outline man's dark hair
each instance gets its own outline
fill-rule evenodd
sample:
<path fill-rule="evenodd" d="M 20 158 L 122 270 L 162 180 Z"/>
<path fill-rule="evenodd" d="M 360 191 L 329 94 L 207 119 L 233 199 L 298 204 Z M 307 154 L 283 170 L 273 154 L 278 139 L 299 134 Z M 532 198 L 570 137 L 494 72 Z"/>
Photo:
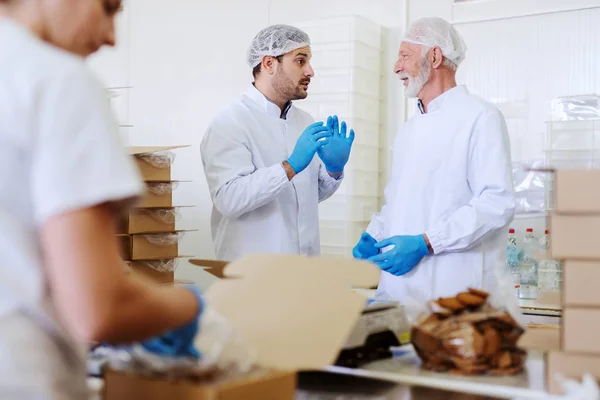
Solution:
<path fill-rule="evenodd" d="M 261 72 L 261 68 L 262 60 L 258 65 L 253 68 L 252 73 L 255 80 Z M 283 59 L 284 55 L 280 55 L 280 56 L 275 57 L 278 62 L 281 63 Z"/>

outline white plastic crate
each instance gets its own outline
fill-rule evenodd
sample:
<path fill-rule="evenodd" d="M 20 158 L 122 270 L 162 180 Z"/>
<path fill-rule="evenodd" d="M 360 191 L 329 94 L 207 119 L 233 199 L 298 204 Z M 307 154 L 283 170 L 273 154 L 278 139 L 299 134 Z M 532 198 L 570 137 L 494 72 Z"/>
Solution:
<path fill-rule="evenodd" d="M 600 121 L 573 121 L 547 122 L 546 143 L 547 150 L 575 150 L 600 149 Z"/>
<path fill-rule="evenodd" d="M 346 166 L 346 169 L 379 172 L 379 148 L 375 146 L 368 146 L 356 143 L 356 138 L 351 151 L 349 162 Z M 356 137 L 356 131 L 355 133 L 355 139 Z"/>
<path fill-rule="evenodd" d="M 335 195 L 319 204 L 319 214 L 320 218 L 325 220 L 346 221 L 361 221 L 370 220 L 374 213 L 379 212 L 379 198 L 372 196 L 355 196 L 341 195 L 336 193 Z"/>
<path fill-rule="evenodd" d="M 345 169 L 344 174 L 344 178 L 336 194 L 345 195 L 354 195 L 378 197 L 382 195 L 379 191 L 379 172 Z"/>
<path fill-rule="evenodd" d="M 381 75 L 377 73 L 357 68 L 319 68 L 311 82 L 309 90 L 309 94 L 323 94 L 342 93 L 346 94 L 355 93 L 379 99 L 381 91 Z"/>
<path fill-rule="evenodd" d="M 311 44 L 311 53 L 312 51 L 311 65 L 315 71 L 315 79 L 317 79 L 319 73 L 319 69 L 332 68 L 360 68 L 377 74 L 381 74 L 382 51 L 380 49 L 368 46 L 361 42 L 353 41 L 355 42 L 326 43 L 326 44 L 315 43 Z"/>
<path fill-rule="evenodd" d="M 358 94 L 310 94 L 305 100 L 295 103 L 297 106 L 312 115 L 315 120 L 323 120 L 332 115 L 337 115 L 341 118 L 357 118 L 367 121 L 379 123 L 380 101 L 376 99 Z"/>
<path fill-rule="evenodd" d="M 354 246 L 335 246 L 321 245 L 321 255 L 330 257 L 347 258 L 353 258 L 352 254 L 352 250 Z"/>
<path fill-rule="evenodd" d="M 337 221 L 332 221 L 324 219 L 319 219 L 320 231 L 321 245 L 326 246 L 333 246 L 352 247 L 356 244 L 370 222 L 371 221 L 359 221 L 355 222 Z"/>
<path fill-rule="evenodd" d="M 340 42 L 347 41 L 360 41 L 375 48 L 382 48 L 382 42 L 381 38 L 382 32 L 381 26 L 364 18 L 356 16 L 346 16 L 348 17 L 329 18 L 297 23 L 293 25 L 303 30 L 310 36 L 312 43 Z"/>
<path fill-rule="evenodd" d="M 589 150 L 546 150 L 546 166 L 558 169 L 581 169 L 600 168 L 600 151 L 595 151 L 591 149 Z"/>

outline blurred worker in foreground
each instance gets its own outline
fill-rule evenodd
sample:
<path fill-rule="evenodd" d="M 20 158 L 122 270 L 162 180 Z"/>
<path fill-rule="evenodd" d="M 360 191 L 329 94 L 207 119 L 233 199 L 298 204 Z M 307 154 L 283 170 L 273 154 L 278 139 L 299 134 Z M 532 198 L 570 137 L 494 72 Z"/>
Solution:
<path fill-rule="evenodd" d="M 347 125 L 335 116 L 329 118 L 326 124 L 314 121 L 311 116 L 294 105 L 292 101 L 306 98 L 311 78 L 315 75 L 310 63 L 312 57 L 309 36 L 297 28 L 285 25 L 274 25 L 260 31 L 250 45 L 247 57 L 248 64 L 253 70 L 254 81 L 240 98 L 218 115 L 209 126 L 201 145 L 202 161 L 213 204 L 211 226 L 217 259 L 230 261 L 249 253 L 283 253 L 307 255 L 320 255 L 318 203 L 330 197 L 339 188 L 354 139 L 354 131 L 347 132 Z"/>
<path fill-rule="evenodd" d="M 425 18 L 415 21 L 409 28 L 401 44 L 394 72 L 404 82 L 406 97 L 418 97 L 419 113 L 402 126 L 395 139 L 391 179 L 385 190 L 385 204 L 380 214 L 373 219 L 354 250 L 355 257 L 375 262 L 383 271 L 377 292 L 402 302 L 407 296 L 419 299 L 454 295 L 467 287 L 488 288 L 494 284 L 493 270 L 500 260 L 504 242 L 505 227 L 512 221 L 515 205 L 511 171 L 510 146 L 504 117 L 495 106 L 469 93 L 464 85 L 457 86 L 455 78 L 456 70 L 465 57 L 466 45 L 454 27 L 441 18 Z"/>
<path fill-rule="evenodd" d="M 197 321 L 202 308 L 199 294 L 193 290 L 150 286 L 126 277 L 114 234 L 118 217 L 126 213 L 142 192 L 143 187 L 137 172 L 121 144 L 117 124 L 111 113 L 105 92 L 84 65 L 84 58 L 105 45 L 114 46 L 114 16 L 121 8 L 120 0 L 0 0 L 0 164 L 0 240 L 3 258 L 0 273 L 0 399 L 87 399 L 86 367 L 81 348 L 86 341 L 125 343 L 153 338 L 143 343 L 149 350 L 159 353 L 177 348 L 176 355 L 196 355 L 191 342 L 198 328 Z"/>

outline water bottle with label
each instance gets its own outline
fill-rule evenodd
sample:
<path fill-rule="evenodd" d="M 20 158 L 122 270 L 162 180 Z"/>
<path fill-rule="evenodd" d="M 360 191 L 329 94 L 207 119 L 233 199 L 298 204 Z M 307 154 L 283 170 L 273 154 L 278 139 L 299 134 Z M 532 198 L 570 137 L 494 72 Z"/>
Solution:
<path fill-rule="evenodd" d="M 506 250 L 506 264 L 514 280 L 515 284 L 515 295 L 518 299 L 519 295 L 520 282 L 519 259 L 519 255 L 520 251 L 517 244 L 517 240 L 514 229 L 509 229 L 508 240 Z"/>
<path fill-rule="evenodd" d="M 523 256 L 519 265 L 520 277 L 520 285 L 519 298 L 524 299 L 537 299 L 538 293 L 538 265 L 535 257 L 539 251 L 539 243 L 534 234 L 532 228 L 527 228 L 523 243 Z"/>

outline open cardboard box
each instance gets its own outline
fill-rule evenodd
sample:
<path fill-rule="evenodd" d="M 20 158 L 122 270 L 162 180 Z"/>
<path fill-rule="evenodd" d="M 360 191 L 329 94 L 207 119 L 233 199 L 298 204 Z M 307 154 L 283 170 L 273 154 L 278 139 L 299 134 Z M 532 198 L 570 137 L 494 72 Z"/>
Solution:
<path fill-rule="evenodd" d="M 148 263 L 159 261 L 172 261 L 176 262 L 180 260 L 185 257 L 176 257 L 178 258 L 163 260 L 144 260 L 130 261 L 129 266 L 131 273 L 136 276 L 141 276 L 148 279 L 153 282 L 161 284 L 164 283 L 171 283 L 175 281 L 175 271 L 159 271 L 153 268 Z"/>
<path fill-rule="evenodd" d="M 185 183 L 190 181 L 155 181 L 153 182 L 147 182 L 147 184 L 145 192 L 137 207 L 142 208 L 169 208 L 174 206 L 173 196 L 173 192 L 171 187 L 171 191 L 166 191 L 163 193 L 155 193 L 155 189 L 150 188 L 157 185 L 178 185 L 181 183 Z"/>
<path fill-rule="evenodd" d="M 166 232 L 175 231 L 175 218 L 168 219 L 166 218 L 158 218 L 152 214 L 155 213 L 160 213 L 162 209 L 168 212 L 175 212 L 175 208 L 135 208 L 128 215 L 121 220 L 117 227 L 117 234 L 124 234 L 148 233 L 159 232 Z"/>
<path fill-rule="evenodd" d="M 148 379 L 125 374 L 109 373 L 106 377 L 106 400 L 142 398 L 149 400 L 172 398 L 201 400 L 250 399 L 280 400 L 295 399 L 295 371 L 320 369 L 335 362 L 339 353 L 362 313 L 365 306 L 365 297 L 353 292 L 352 288 L 372 287 L 378 282 L 380 273 L 377 267 L 367 262 L 334 258 L 293 256 L 287 255 L 251 255 L 232 262 L 223 271 L 226 278 L 213 283 L 206 293 L 208 303 L 227 318 L 245 341 L 257 354 L 256 364 L 267 371 L 259 381 L 242 377 L 226 382 L 210 385 L 170 382 L 166 380 Z M 232 386 L 239 397 L 232 397 L 229 391 Z"/>
<path fill-rule="evenodd" d="M 198 259 L 193 259 L 189 261 L 193 265 L 201 267 L 207 272 L 216 277 L 221 279 L 225 278 L 224 269 L 230 263 L 225 261 L 210 260 Z"/>
<path fill-rule="evenodd" d="M 149 238 L 157 238 L 163 235 L 181 234 L 190 231 L 173 231 L 171 232 L 166 232 L 142 234 L 126 235 L 120 234 L 116 235 L 119 245 L 120 254 L 123 260 L 150 260 L 176 258 L 179 256 L 178 251 L 179 247 L 177 242 L 165 244 L 159 244 L 149 241 Z"/>
<path fill-rule="evenodd" d="M 144 181 L 171 181 L 171 164 L 164 165 L 158 168 L 154 165 L 148 162 L 144 157 L 145 155 L 154 154 L 180 148 L 189 147 L 180 145 L 178 146 L 134 146 L 128 147 L 129 154 L 133 156 L 136 164 Z"/>

